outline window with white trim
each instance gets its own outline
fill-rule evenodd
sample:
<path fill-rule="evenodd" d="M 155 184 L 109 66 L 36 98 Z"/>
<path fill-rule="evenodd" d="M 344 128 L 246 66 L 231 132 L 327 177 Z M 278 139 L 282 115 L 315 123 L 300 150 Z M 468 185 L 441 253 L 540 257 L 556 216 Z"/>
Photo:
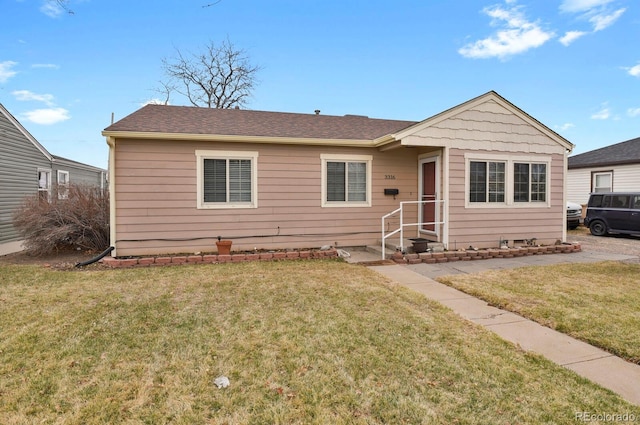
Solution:
<path fill-rule="evenodd" d="M 197 204 L 198 208 L 257 208 L 257 152 L 231 151 L 212 151 L 196 150 L 197 162 L 197 193 L 198 199 Z"/>
<path fill-rule="evenodd" d="M 322 166 L 322 201 L 321 203 L 323 207 L 353 207 L 371 206 L 371 170 L 372 156 L 368 155 L 345 155 L 321 154 Z"/>
<path fill-rule="evenodd" d="M 57 170 L 57 189 L 58 199 L 68 199 L 69 193 L 69 171 Z"/>
<path fill-rule="evenodd" d="M 546 164 L 542 163 L 525 163 L 515 162 L 513 175 L 514 183 L 514 202 L 546 202 L 547 175 L 546 170 Z"/>
<path fill-rule="evenodd" d="M 592 182 L 593 192 L 612 192 L 613 190 L 612 184 L 613 176 L 613 171 L 608 171 L 606 172 L 596 172 L 592 173 Z"/>
<path fill-rule="evenodd" d="M 37 169 L 38 183 L 38 191 L 40 199 L 50 201 L 51 181 L 51 170 L 43 169 Z"/>
<path fill-rule="evenodd" d="M 478 161 L 470 161 L 470 169 L 469 202 L 497 202 L 502 203 L 505 199 L 505 162 Z"/>
<path fill-rule="evenodd" d="M 545 156 L 497 154 L 467 153 L 465 157 L 465 178 L 466 206 L 474 208 L 511 207 L 515 206 L 522 207 L 549 207 L 549 177 L 551 158 Z"/>

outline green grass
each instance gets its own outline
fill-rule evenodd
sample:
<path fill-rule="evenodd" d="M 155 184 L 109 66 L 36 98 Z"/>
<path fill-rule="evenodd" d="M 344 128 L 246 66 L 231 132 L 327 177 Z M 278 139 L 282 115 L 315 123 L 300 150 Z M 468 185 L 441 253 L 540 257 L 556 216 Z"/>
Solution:
<path fill-rule="evenodd" d="M 636 363 L 640 363 L 640 311 L 640 265 L 615 262 L 605 262 L 590 264 L 567 264 L 552 266 L 522 268 L 510 270 L 490 271 L 479 274 L 438 277 L 439 281 L 485 300 L 491 304 L 520 314 L 544 325 L 575 337 Z"/>
<path fill-rule="evenodd" d="M 0 424 L 93 424 L 118 423 L 143 424 L 327 424 L 453 423 L 468 424 L 508 424 L 575 423 L 576 412 L 631 412 L 640 418 L 640 408 L 537 355 L 525 353 L 481 328 L 463 320 L 449 310 L 413 292 L 391 284 L 369 269 L 336 261 L 304 261 L 210 265 L 102 271 L 60 272 L 33 266 L 2 266 L 0 275 Z M 219 375 L 229 376 L 231 386 L 218 390 L 212 382 Z"/>

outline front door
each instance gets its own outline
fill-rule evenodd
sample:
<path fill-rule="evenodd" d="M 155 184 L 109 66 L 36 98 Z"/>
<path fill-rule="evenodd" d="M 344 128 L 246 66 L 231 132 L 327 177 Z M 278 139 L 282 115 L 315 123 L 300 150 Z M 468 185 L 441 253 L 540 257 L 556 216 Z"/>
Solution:
<path fill-rule="evenodd" d="M 434 223 L 438 221 L 438 210 L 436 200 L 438 199 L 437 182 L 438 157 L 432 157 L 426 158 L 420 161 L 421 186 L 421 201 L 428 201 L 421 205 L 420 212 L 421 231 L 426 233 L 435 234 L 437 228 Z"/>

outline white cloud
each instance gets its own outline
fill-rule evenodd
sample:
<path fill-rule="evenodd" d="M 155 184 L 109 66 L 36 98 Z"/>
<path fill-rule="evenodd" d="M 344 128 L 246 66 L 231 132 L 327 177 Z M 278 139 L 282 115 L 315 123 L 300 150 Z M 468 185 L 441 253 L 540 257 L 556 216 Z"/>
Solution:
<path fill-rule="evenodd" d="M 610 118 L 611 116 L 611 112 L 608 106 L 607 107 L 605 103 L 600 111 L 597 112 L 591 115 L 591 119 L 600 120 L 606 120 Z"/>
<path fill-rule="evenodd" d="M 583 36 L 587 34 L 586 32 L 582 31 L 567 31 L 564 36 L 559 39 L 560 43 L 561 43 L 565 46 L 569 46 L 572 42 Z"/>
<path fill-rule="evenodd" d="M 627 114 L 631 117 L 636 117 L 640 116 L 640 108 L 630 108 L 627 110 Z"/>
<path fill-rule="evenodd" d="M 604 6 L 613 1 L 614 0 L 564 0 L 561 4 L 560 9 L 565 12 L 574 13 L 578 13 L 588 11 L 598 7 Z"/>
<path fill-rule="evenodd" d="M 470 58 L 489 58 L 494 57 L 503 58 L 524 52 L 542 45 L 554 36 L 554 33 L 543 30 L 537 22 L 529 22 L 517 6 L 510 8 L 503 8 L 498 5 L 491 8 L 486 8 L 482 11 L 492 18 L 492 26 L 502 27 L 494 35 L 467 45 L 458 50 L 461 55 Z M 509 4 L 514 2 L 506 2 Z"/>
<path fill-rule="evenodd" d="M 63 108 L 49 108 L 45 109 L 38 109 L 26 112 L 22 114 L 23 119 L 32 122 L 36 124 L 46 125 L 50 125 L 70 119 L 69 111 Z"/>
<path fill-rule="evenodd" d="M 39 10 L 46 15 L 52 18 L 56 18 L 60 16 L 64 11 L 62 7 L 54 0 L 44 0 Z"/>
<path fill-rule="evenodd" d="M 594 32 L 603 30 L 610 26 L 618 20 L 627 9 L 623 8 L 608 14 L 606 13 L 599 13 L 589 18 L 589 22 L 593 23 L 593 30 Z"/>
<path fill-rule="evenodd" d="M 629 75 L 636 77 L 640 77 L 640 64 L 638 64 L 633 67 L 629 68 L 624 68 L 628 70 Z"/>
<path fill-rule="evenodd" d="M 34 64 L 30 67 L 35 68 L 42 68 L 55 69 L 59 69 L 60 67 L 59 65 L 53 64 Z"/>
<path fill-rule="evenodd" d="M 559 126 L 556 126 L 556 130 L 557 129 L 560 131 L 565 131 L 575 127 L 575 124 L 571 123 L 566 123 Z"/>
<path fill-rule="evenodd" d="M 5 62 L 0 62 L 0 83 L 5 83 L 10 78 L 16 75 L 18 71 L 13 71 L 12 68 L 18 63 L 11 61 L 3 61 Z"/>
<path fill-rule="evenodd" d="M 166 105 L 170 104 L 162 100 L 157 98 L 152 98 L 140 104 L 140 106 L 153 105 Z"/>
<path fill-rule="evenodd" d="M 38 94 L 31 92 L 27 90 L 18 90 L 12 92 L 16 99 L 20 101 L 39 101 L 44 103 L 48 106 L 53 106 L 54 95 L 48 94 Z"/>

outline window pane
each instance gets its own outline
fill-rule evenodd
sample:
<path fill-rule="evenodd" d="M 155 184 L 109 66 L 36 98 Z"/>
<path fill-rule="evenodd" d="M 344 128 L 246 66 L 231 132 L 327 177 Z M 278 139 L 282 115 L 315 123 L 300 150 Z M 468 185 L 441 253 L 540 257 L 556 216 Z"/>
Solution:
<path fill-rule="evenodd" d="M 612 173 L 603 173 L 599 174 L 594 174 L 594 192 L 610 192 L 612 189 Z"/>
<path fill-rule="evenodd" d="M 602 195 L 595 195 L 590 198 L 588 206 L 591 207 L 601 207 L 603 204 L 603 200 L 604 196 Z"/>
<path fill-rule="evenodd" d="M 488 196 L 489 202 L 504 202 L 505 190 L 505 163 L 489 162 L 489 192 Z"/>
<path fill-rule="evenodd" d="M 611 207 L 614 208 L 629 208 L 630 195 L 616 195 L 611 197 Z"/>
<path fill-rule="evenodd" d="M 529 164 L 519 163 L 514 163 L 514 202 L 529 202 Z"/>
<path fill-rule="evenodd" d="M 226 189 L 226 159 L 204 159 L 204 202 L 227 202 Z"/>
<path fill-rule="evenodd" d="M 531 164 L 531 201 L 543 202 L 546 201 L 546 164 Z"/>
<path fill-rule="evenodd" d="M 327 201 L 346 201 L 345 190 L 346 181 L 345 168 L 345 162 L 326 162 L 327 174 Z"/>
<path fill-rule="evenodd" d="M 366 201 L 366 163 L 360 163 L 350 162 L 348 165 L 348 201 Z"/>
<path fill-rule="evenodd" d="M 486 162 L 478 162 L 472 161 L 470 164 L 470 183 L 469 202 L 486 202 Z"/>
<path fill-rule="evenodd" d="M 251 202 L 251 161 L 247 160 L 229 159 L 229 202 Z"/>

